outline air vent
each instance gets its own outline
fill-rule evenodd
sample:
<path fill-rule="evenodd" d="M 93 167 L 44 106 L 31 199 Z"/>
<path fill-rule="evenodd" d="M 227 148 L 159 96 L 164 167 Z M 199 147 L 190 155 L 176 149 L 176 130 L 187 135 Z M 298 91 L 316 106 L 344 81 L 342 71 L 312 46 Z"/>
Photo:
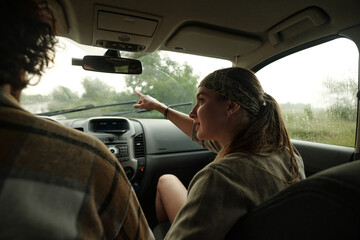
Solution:
<path fill-rule="evenodd" d="M 74 128 L 74 129 L 79 131 L 84 132 L 84 129 L 81 127 L 77 127 L 79 128 Z"/>
<path fill-rule="evenodd" d="M 145 155 L 144 141 L 144 137 L 143 134 L 141 134 L 137 136 L 134 139 L 134 144 L 135 158 L 137 158 L 144 157 Z"/>

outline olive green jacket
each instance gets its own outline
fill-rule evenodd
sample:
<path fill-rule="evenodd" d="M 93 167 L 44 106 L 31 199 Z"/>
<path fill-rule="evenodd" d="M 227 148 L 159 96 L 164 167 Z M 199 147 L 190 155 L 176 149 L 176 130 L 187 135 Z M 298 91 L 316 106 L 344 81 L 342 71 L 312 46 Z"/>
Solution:
<path fill-rule="evenodd" d="M 228 232 L 238 219 L 275 194 L 289 186 L 287 183 L 291 178 L 290 167 L 290 154 L 286 151 L 268 156 L 256 156 L 240 153 L 235 153 L 229 154 L 209 164 L 195 175 L 190 184 L 188 190 L 188 197 L 185 205 L 180 211 L 174 221 L 165 239 L 224 239 Z M 203 146 L 215 152 L 220 151 L 220 146 L 216 142 L 204 141 L 199 141 L 193 134 L 193 139 Z M 300 171 L 300 177 L 298 181 L 305 179 L 303 163 L 302 158 L 297 154 L 296 156 Z"/>

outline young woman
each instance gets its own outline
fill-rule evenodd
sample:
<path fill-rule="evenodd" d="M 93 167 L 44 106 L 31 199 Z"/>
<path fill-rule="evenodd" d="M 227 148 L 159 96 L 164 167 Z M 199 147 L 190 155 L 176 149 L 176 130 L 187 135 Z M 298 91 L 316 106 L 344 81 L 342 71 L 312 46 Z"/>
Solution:
<path fill-rule="evenodd" d="M 174 175 L 164 175 L 159 179 L 156 200 L 156 211 L 159 222 L 169 220 L 172 224 L 165 239 L 224 239 L 227 233 L 238 219 L 256 206 L 293 183 L 305 178 L 302 159 L 291 143 L 280 112 L 279 106 L 271 96 L 264 92 L 259 81 L 251 71 L 238 67 L 218 70 L 209 75 L 200 83 L 196 97 L 197 101 L 189 116 L 169 108 L 155 99 L 137 92 L 141 100 L 133 107 L 158 111 L 162 113 L 186 134 L 202 146 L 218 154 L 215 160 L 196 174 L 190 183 L 187 190 Z"/>

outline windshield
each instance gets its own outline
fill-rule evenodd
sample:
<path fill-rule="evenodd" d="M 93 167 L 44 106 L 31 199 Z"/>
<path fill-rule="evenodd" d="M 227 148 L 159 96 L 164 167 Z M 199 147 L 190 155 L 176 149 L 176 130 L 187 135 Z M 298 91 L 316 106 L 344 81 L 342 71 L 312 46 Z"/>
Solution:
<path fill-rule="evenodd" d="M 94 72 L 85 70 L 80 66 L 72 66 L 72 58 L 81 58 L 86 55 L 103 55 L 106 49 L 81 45 L 68 39 L 59 37 L 55 62 L 45 73 L 41 79 L 30 79 L 34 86 L 28 86 L 22 93 L 20 102 L 25 109 L 35 114 L 50 116 L 56 119 L 67 119 L 100 116 L 119 116 L 141 118 L 164 118 L 156 111 L 148 112 L 135 110 L 131 107 L 138 98 L 134 90 L 151 95 L 167 105 L 174 105 L 176 109 L 185 113 L 189 113 L 195 102 L 198 82 L 208 74 L 217 69 L 232 66 L 230 61 L 171 52 L 159 51 L 151 54 L 122 52 L 122 57 L 139 59 L 143 65 L 143 73 L 139 75 L 128 75 Z"/>

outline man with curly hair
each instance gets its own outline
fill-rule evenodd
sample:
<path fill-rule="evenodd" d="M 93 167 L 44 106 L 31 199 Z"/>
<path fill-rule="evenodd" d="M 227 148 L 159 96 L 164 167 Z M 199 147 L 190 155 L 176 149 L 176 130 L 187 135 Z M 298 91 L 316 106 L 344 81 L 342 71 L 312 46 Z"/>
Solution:
<path fill-rule="evenodd" d="M 55 19 L 45 0 L 2 0 L 0 10 L 0 31 L 2 36 L 0 40 L 0 169 L 0 239 L 149 239 L 153 237 L 132 187 L 119 163 L 102 142 L 95 138 L 51 121 L 37 117 L 23 109 L 19 103 L 21 92 L 29 84 L 29 80 L 34 76 L 41 77 L 45 69 L 53 62 L 56 42 Z"/>

